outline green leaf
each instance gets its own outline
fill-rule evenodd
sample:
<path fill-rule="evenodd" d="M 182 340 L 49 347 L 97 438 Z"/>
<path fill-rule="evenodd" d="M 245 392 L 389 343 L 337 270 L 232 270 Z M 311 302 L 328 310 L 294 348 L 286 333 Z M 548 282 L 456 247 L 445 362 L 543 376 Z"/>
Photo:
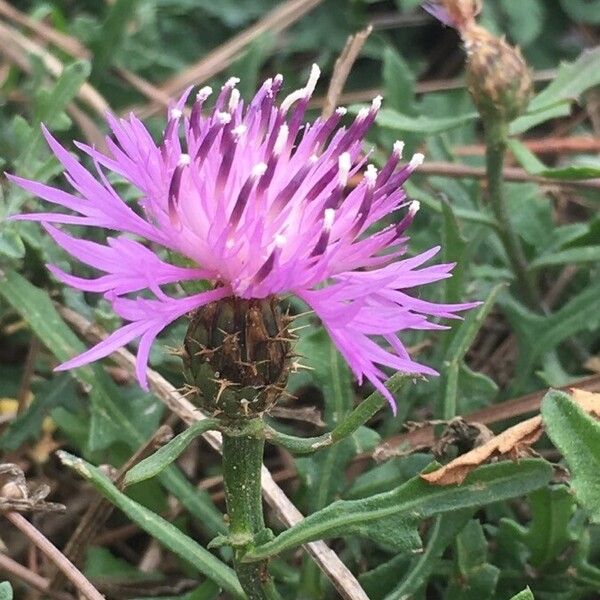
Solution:
<path fill-rule="evenodd" d="M 511 151 L 520 163 L 530 174 L 564 180 L 580 180 L 600 177 L 600 168 L 592 165 L 572 165 L 564 167 L 550 168 L 543 163 L 522 143 L 515 139 L 511 139 L 508 144 Z"/>
<path fill-rule="evenodd" d="M 546 432 L 551 440 L 563 455 L 571 473 L 571 485 L 579 502 L 590 512 L 592 521 L 600 523 L 600 423 L 587 414 L 566 394 L 552 389 L 547 393 L 542 402 L 541 412 Z"/>
<path fill-rule="evenodd" d="M 13 600 L 13 591 L 11 586 L 9 582 L 5 581 L 0 582 L 0 600 Z"/>
<path fill-rule="evenodd" d="M 572 540 L 569 525 L 575 510 L 575 502 L 573 497 L 566 486 L 556 486 L 543 488 L 534 492 L 528 497 L 532 515 L 531 521 L 526 528 L 514 521 L 506 519 L 502 521 L 502 526 L 507 527 L 512 531 L 512 535 L 523 543 L 529 549 L 529 562 L 535 569 L 543 569 L 558 559 Z"/>
<path fill-rule="evenodd" d="M 383 55 L 383 66 L 382 77 L 384 85 L 384 94 L 386 105 L 393 109 L 401 110 L 408 114 L 415 114 L 416 110 L 414 88 L 415 90 L 415 77 L 413 72 L 400 54 L 392 47 L 386 46 Z"/>
<path fill-rule="evenodd" d="M 568 104 L 579 99 L 582 93 L 600 83 L 600 71 L 598 67 L 600 60 L 600 47 L 584 51 L 573 63 L 564 63 L 560 66 L 557 75 L 551 83 L 532 99 L 528 107 L 528 116 L 553 108 L 560 104 Z M 513 123 L 513 127 L 518 127 L 519 118 Z M 512 129 L 510 133 L 515 133 Z"/>
<path fill-rule="evenodd" d="M 358 500 L 338 500 L 284 532 L 270 542 L 258 547 L 249 553 L 250 559 L 266 558 L 314 540 L 356 534 L 368 537 L 400 551 L 415 552 L 422 548 L 417 529 L 420 521 L 432 516 L 465 508 L 472 508 L 526 494 L 546 484 L 551 476 L 552 468 L 547 462 L 538 460 L 524 460 L 519 463 L 504 462 L 482 467 L 470 474 L 462 485 L 443 487 L 431 486 L 417 476 L 393 491 Z"/>
<path fill-rule="evenodd" d="M 58 451 L 57 455 L 63 464 L 72 469 L 89 482 L 106 498 L 142 529 L 148 533 L 185 562 L 192 568 L 217 583 L 234 596 L 241 598 L 245 597 L 234 571 L 224 564 L 208 551 L 184 534 L 176 527 L 158 515 L 132 500 L 116 488 L 109 479 L 97 468 L 83 460 L 63 451 Z"/>
<path fill-rule="evenodd" d="M 66 398 L 75 397 L 75 388 L 73 380 L 69 375 L 63 373 L 39 391 L 29 407 L 12 421 L 9 427 L 0 437 L 0 447 L 7 450 L 15 450 L 26 441 L 37 437 L 40 433 L 44 418 L 56 407 L 60 405 Z"/>
<path fill-rule="evenodd" d="M 6 271 L 0 278 L 0 294 L 29 324 L 34 333 L 61 362 L 87 349 L 62 319 L 56 310 L 46 292 L 34 286 L 15 271 Z M 120 405 L 121 391 L 98 364 L 78 368 L 71 372 L 87 389 L 97 412 L 95 417 L 112 422 L 117 429 L 120 439 L 135 451 L 147 441 L 148 434 L 140 431 L 137 421 L 130 419 Z M 208 493 L 198 490 L 188 482 L 178 469 L 171 467 L 160 475 L 161 481 L 206 528 L 210 533 L 219 533 L 225 530 L 221 513 L 215 508 Z"/>
<path fill-rule="evenodd" d="M 538 269 L 544 267 L 583 263 L 591 263 L 595 264 L 600 262 L 600 245 L 594 246 L 582 246 L 570 248 L 547 254 L 543 254 L 530 263 L 530 269 Z"/>
<path fill-rule="evenodd" d="M 535 600 L 534 596 L 529 587 L 526 588 L 526 589 L 513 596 L 510 600 Z"/>
<path fill-rule="evenodd" d="M 0 253 L 12 259 L 21 259 L 25 254 L 25 246 L 20 236 L 15 229 L 14 226 L 3 224 L 0 233 Z"/>
<path fill-rule="evenodd" d="M 503 310 L 518 336 L 520 341 L 520 359 L 517 365 L 517 370 L 511 386 L 511 393 L 519 391 L 541 356 L 553 350 L 559 344 L 571 336 L 579 332 L 588 330 L 593 331 L 600 326 L 600 313 L 597 306 L 597 300 L 600 293 L 600 282 L 596 282 L 572 298 L 559 310 L 546 318 L 533 313 L 509 297 L 502 298 Z"/>
<path fill-rule="evenodd" d="M 487 544 L 481 524 L 476 520 L 471 520 L 458 535 L 456 541 L 456 560 L 457 574 L 452 579 L 448 589 L 447 596 L 448 600 L 486 600 L 494 594 L 501 570 L 487 562 Z"/>
<path fill-rule="evenodd" d="M 406 569 L 407 575 L 402 580 L 399 586 L 386 596 L 386 600 L 400 600 L 411 597 L 426 585 L 429 577 L 436 567 L 439 559 L 449 545 L 463 528 L 473 513 L 472 508 L 441 515 L 437 517 L 431 529 L 430 535 L 423 553 L 417 558 L 412 560 L 410 566 Z"/>
<path fill-rule="evenodd" d="M 560 0 L 561 8 L 575 21 L 593 24 L 600 24 L 600 0 Z"/>
<path fill-rule="evenodd" d="M 155 452 L 150 456 L 140 462 L 127 472 L 125 479 L 125 484 L 129 485 L 140 482 L 153 477 L 161 472 L 178 458 L 194 439 L 206 432 L 218 428 L 219 422 L 214 419 L 204 419 L 194 423 Z"/>
<path fill-rule="evenodd" d="M 437 118 L 420 115 L 416 117 L 412 117 L 389 108 L 382 108 L 377 115 L 376 122 L 379 126 L 399 131 L 412 132 L 431 135 L 445 132 L 472 122 L 478 118 L 478 113 L 472 113 L 444 118 Z"/>
<path fill-rule="evenodd" d="M 96 77 L 106 72 L 107 67 L 111 64 L 115 55 L 122 43 L 125 37 L 127 28 L 135 12 L 139 0 L 116 0 L 109 5 L 106 18 L 100 30 L 96 41 L 93 46 L 94 59 L 93 63 L 94 75 Z"/>

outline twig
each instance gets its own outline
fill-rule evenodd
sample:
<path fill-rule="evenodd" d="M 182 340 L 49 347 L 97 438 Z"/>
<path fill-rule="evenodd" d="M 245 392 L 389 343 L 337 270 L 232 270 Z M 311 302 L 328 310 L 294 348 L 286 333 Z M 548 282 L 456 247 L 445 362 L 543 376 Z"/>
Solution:
<path fill-rule="evenodd" d="M 70 55 L 80 58 L 90 58 L 91 52 L 74 37 L 65 34 L 48 25 L 42 21 L 35 20 L 17 9 L 9 3 L 4 0 L 0 0 L 0 14 L 10 20 L 33 31 L 42 38 L 53 44 Z"/>
<path fill-rule="evenodd" d="M 340 55 L 335 62 L 334 69 L 330 81 L 322 111 L 322 116 L 325 118 L 329 117 L 335 109 L 351 69 L 368 37 L 374 28 L 370 24 L 368 27 L 353 35 L 349 36 L 343 49 Z"/>
<path fill-rule="evenodd" d="M 322 541 L 305 544 L 305 548 L 337 589 L 341 597 L 347 600 L 368 600 L 368 597 L 356 579 L 335 553 Z M 148 369 L 147 374 L 150 387 L 157 397 L 185 422 L 191 423 L 208 417 L 186 399 L 164 378 L 154 370 Z M 304 517 L 275 482 L 269 470 L 263 466 L 262 471 L 262 485 L 264 498 L 283 524 L 291 526 L 301 521 Z M 59 313 L 83 336 L 90 341 L 99 341 L 107 336 L 106 332 L 71 309 L 58 305 Z M 115 352 L 112 356 L 119 365 L 131 373 L 135 373 L 135 358 L 128 350 L 122 349 Z M 210 431 L 203 434 L 204 439 L 218 452 L 221 447 L 221 437 L 218 432 Z"/>
<path fill-rule="evenodd" d="M 174 97 L 189 85 L 199 85 L 228 67 L 239 55 L 246 46 L 263 34 L 268 32 L 275 33 L 281 32 L 319 4 L 322 0 L 289 0 L 277 7 L 256 23 L 235 36 L 206 55 L 196 63 L 169 79 L 159 88 L 162 93 L 169 97 Z M 149 105 L 136 110 L 136 113 L 143 117 L 154 114 L 162 105 L 152 101 Z M 126 108 L 124 113 L 131 112 L 132 108 Z"/>
<path fill-rule="evenodd" d="M 560 186 L 566 186 L 593 189 L 600 189 L 600 179 L 574 180 L 565 180 L 550 178 L 528 174 L 525 170 L 518 168 L 504 167 L 503 172 L 504 180 L 518 182 L 533 182 L 553 187 Z M 464 165 L 446 162 L 425 161 L 418 169 L 419 174 L 436 175 L 459 178 L 487 179 L 485 168 L 479 167 L 472 167 Z"/>
<path fill-rule="evenodd" d="M 15 561 L 4 553 L 0 553 L 0 570 L 5 572 L 20 580 L 27 585 L 36 590 L 43 593 L 48 597 L 57 600 L 74 600 L 73 595 L 63 592 L 59 592 L 48 590 L 48 580 Z"/>
<path fill-rule="evenodd" d="M 104 600 L 104 597 L 98 591 L 78 569 L 36 528 L 19 513 L 12 512 L 4 513 L 4 517 L 8 520 L 16 527 L 60 569 L 84 597 L 88 600 Z"/>
<path fill-rule="evenodd" d="M 523 144 L 532 152 L 539 154 L 583 153 L 587 152 L 594 153 L 600 152 L 600 139 L 596 137 L 579 135 L 581 136 L 563 137 L 550 137 L 538 139 L 523 140 Z M 485 147 L 482 143 L 455 147 L 452 151 L 455 156 L 483 156 L 485 153 Z"/>

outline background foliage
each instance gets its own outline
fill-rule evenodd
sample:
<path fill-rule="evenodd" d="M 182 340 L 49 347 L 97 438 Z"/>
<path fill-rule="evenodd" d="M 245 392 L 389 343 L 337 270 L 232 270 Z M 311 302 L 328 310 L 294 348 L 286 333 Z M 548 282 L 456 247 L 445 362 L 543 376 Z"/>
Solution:
<path fill-rule="evenodd" d="M 345 441 L 310 458 L 272 450 L 265 460 L 302 512 L 307 515 L 329 506 L 323 520 L 394 505 L 399 513 L 422 493 L 412 478 L 432 461 L 429 442 L 412 452 L 403 424 L 477 413 L 474 419 L 502 429 L 536 407 L 545 389 L 576 383 L 591 390 L 600 387 L 598 350 L 600 341 L 600 235 L 599 202 L 600 62 L 600 1 L 486 0 L 480 23 L 519 44 L 536 75 L 538 92 L 525 116 L 512 123 L 511 161 L 507 191 L 511 222 L 521 240 L 543 302 L 537 308 L 523 304 L 486 200 L 481 125 L 463 82 L 463 55 L 457 34 L 426 15 L 415 0 L 325 0 L 280 32 L 276 26 L 251 40 L 230 65 L 216 59 L 207 81 L 215 87 L 235 73 L 243 94 L 251 94 L 263 77 L 281 71 L 287 91 L 302 86 L 313 61 L 322 67 L 321 95 L 348 35 L 373 22 L 374 28 L 344 88 L 352 111 L 381 91 L 385 105 L 370 138 L 376 163 L 398 138 L 406 142 L 406 155 L 422 150 L 428 160 L 406 189 L 423 206 L 412 228 L 413 253 L 441 243 L 445 260 L 459 263 L 452 279 L 437 287 L 436 300 L 480 299 L 487 302 L 447 332 L 410 332 L 405 339 L 421 360 L 439 369 L 441 377 L 399 388 L 397 418 L 386 409 Z M 0 191 L 0 462 L 19 464 L 32 487 L 43 482 L 52 486 L 51 499 L 69 506 L 68 517 L 36 516 L 35 523 L 62 549 L 99 489 L 119 509 L 93 527 L 84 547 L 83 570 L 107 597 L 209 599 L 238 593 L 226 549 L 205 550 L 207 542 L 224 531 L 218 456 L 196 440 L 180 459 L 157 476 L 120 492 L 101 472 L 72 458 L 120 467 L 165 421 L 178 432 L 183 427 L 156 397 L 141 392 L 129 374 L 109 360 L 65 374 L 52 374 L 52 366 L 82 350 L 85 345 L 57 312 L 55 301 L 109 330 L 117 324 L 104 301 L 60 286 L 44 268 L 49 261 L 85 277 L 85 268 L 69 262 L 36 223 L 8 223 L 3 217 L 36 207 L 37 201 L 2 179 Z M 402 515 L 362 522 L 355 533 L 330 526 L 333 547 L 372 598 L 507 599 L 514 595 L 554 600 L 597 597 L 600 586 L 600 531 L 597 525 L 599 438 L 596 421 L 570 409 L 562 396 L 545 401 L 544 416 L 553 423 L 548 434 L 572 467 L 576 501 L 565 475 L 552 478 L 538 462 L 487 466 L 476 473 L 473 487 L 451 497 L 442 491 L 412 522 Z M 173 94 L 170 79 L 284 3 L 263 0 L 118 0 L 103 2 L 50 2 L 0 3 L 0 161 L 4 170 L 47 181 L 60 180 L 58 162 L 51 157 L 39 133 L 42 121 L 68 143 L 75 138 L 101 143 L 103 109 L 141 112 L 158 134 L 165 111 L 151 100 Z M 294 375 L 289 390 L 298 397 L 284 405 L 297 413 L 277 423 L 287 434 L 316 435 L 335 426 L 372 389 L 358 389 L 321 328 L 307 316 L 308 327 L 300 332 L 299 352 L 311 369 Z M 287 551 L 271 567 L 282 589 L 299 598 L 335 598 L 332 586 L 308 557 Z M 151 354 L 151 365 L 176 386 L 182 384 L 179 359 L 167 350 L 180 344 L 185 327 L 183 323 L 168 331 Z M 37 569 L 19 535 L 2 527 L 1 539 L 12 558 Z M 502 479 L 488 498 L 470 496 L 480 477 Z M 69 451 L 62 458 L 96 487 L 89 486 L 56 459 L 57 447 Z M 309 520 L 296 536 L 283 551 L 311 538 Z M 550 461 L 561 459 L 545 438 L 538 448 Z M 11 576 L 16 598 L 29 596 L 18 580 Z M 114 181 L 125 198 L 134 200 L 135 192 Z M 590 434 L 579 446 L 573 441 L 583 429 Z M 10 598 L 10 586 L 1 583 L 0 598 Z M 451 458 L 456 444 L 438 460 Z M 272 514 L 269 525 L 282 529 Z"/>

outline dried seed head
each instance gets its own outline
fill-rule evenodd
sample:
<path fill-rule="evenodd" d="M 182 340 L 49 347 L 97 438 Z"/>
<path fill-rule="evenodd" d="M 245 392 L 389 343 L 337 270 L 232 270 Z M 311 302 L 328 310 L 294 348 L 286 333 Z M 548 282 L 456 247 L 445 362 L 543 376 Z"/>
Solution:
<path fill-rule="evenodd" d="M 243 299 L 232 296 L 200 308 L 193 316 L 185 338 L 183 362 L 188 383 L 194 392 L 191 400 L 211 414 L 220 414 L 232 419 L 242 419 L 256 416 L 266 411 L 274 404 L 286 385 L 290 368 L 289 361 L 291 335 L 287 328 L 289 323 L 283 318 L 276 297 L 261 299 Z"/>

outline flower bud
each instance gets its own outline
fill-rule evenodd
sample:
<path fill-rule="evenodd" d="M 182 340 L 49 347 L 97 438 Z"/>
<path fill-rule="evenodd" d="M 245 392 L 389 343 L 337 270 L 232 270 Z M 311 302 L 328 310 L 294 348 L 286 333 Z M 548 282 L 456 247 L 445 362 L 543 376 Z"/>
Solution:
<path fill-rule="evenodd" d="M 233 420 L 254 417 L 268 410 L 273 405 L 284 390 L 289 373 L 290 337 L 288 330 L 289 320 L 282 315 L 276 298 L 256 299 L 243 299 L 236 297 L 229 297 L 198 309 L 193 316 L 185 337 L 183 357 L 185 373 L 190 388 L 192 401 L 212 415 L 223 415 Z"/>
<path fill-rule="evenodd" d="M 460 31 L 467 54 L 467 80 L 469 90 L 480 113 L 508 121 L 512 120 L 524 112 L 532 94 L 532 80 L 530 71 L 518 48 L 510 45 L 504 38 L 497 37 L 478 25 L 472 23 Z"/>

